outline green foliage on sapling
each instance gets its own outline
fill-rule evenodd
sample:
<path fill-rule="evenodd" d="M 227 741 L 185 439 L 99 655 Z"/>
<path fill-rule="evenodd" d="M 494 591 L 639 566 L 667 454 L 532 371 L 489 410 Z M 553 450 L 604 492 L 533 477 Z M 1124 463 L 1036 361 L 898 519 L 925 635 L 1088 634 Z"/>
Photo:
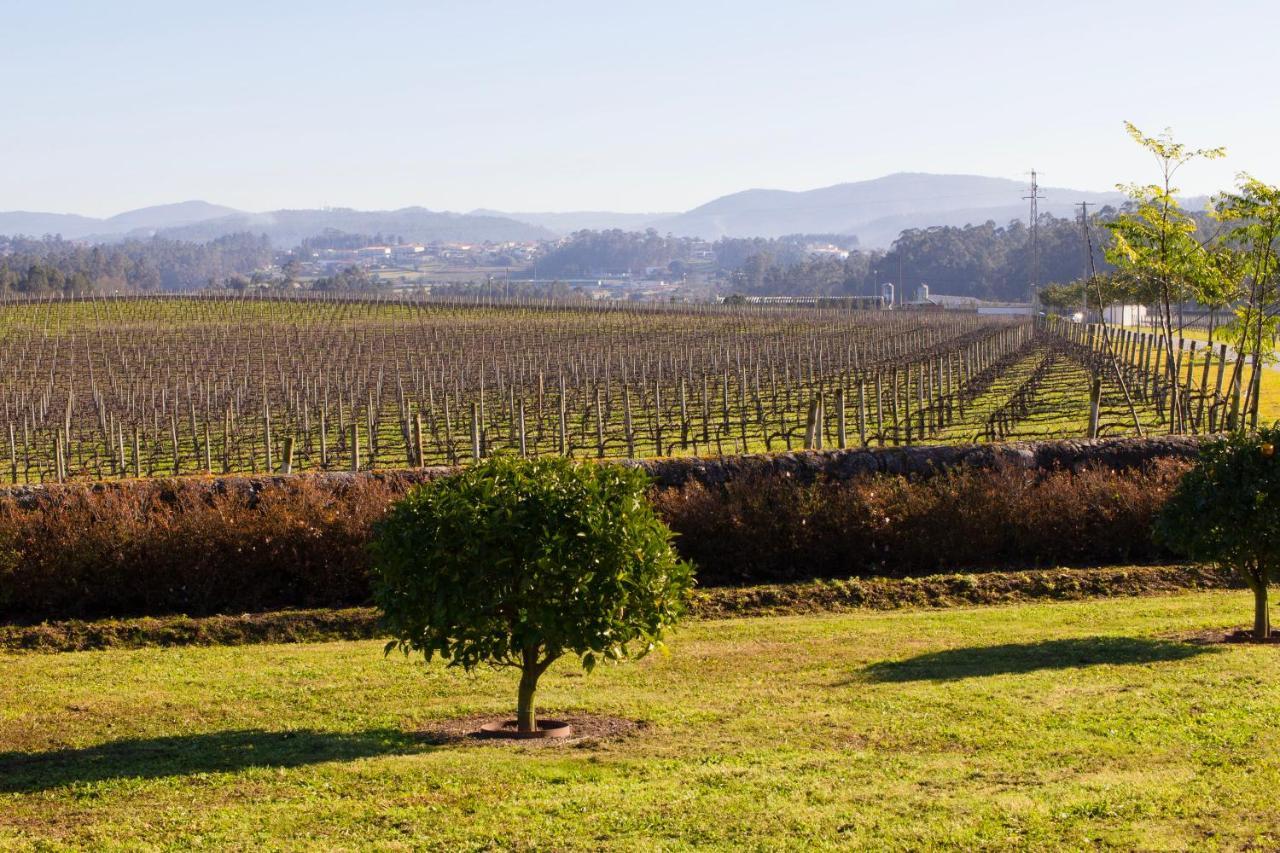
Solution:
<path fill-rule="evenodd" d="M 1280 460 L 1275 449 L 1280 440 L 1280 423 L 1252 434 L 1241 431 L 1203 446 L 1197 465 L 1186 474 L 1156 520 L 1155 536 L 1173 549 L 1195 559 L 1227 565 L 1237 570 L 1255 594 L 1254 636 L 1261 640 L 1269 636 L 1268 585 L 1280 569 Z"/>
<path fill-rule="evenodd" d="M 533 460 L 497 456 L 412 491 L 376 526 L 373 544 L 375 599 L 394 638 L 388 647 L 444 659 L 468 671 L 484 663 L 521 669 L 518 720 L 522 731 L 536 728 L 533 699 L 538 679 L 551 663 L 565 654 L 578 655 L 588 672 L 601 660 L 619 661 L 660 647 L 664 633 L 682 614 L 692 582 L 692 568 L 671 550 L 672 534 L 647 501 L 648 474 L 637 468 L 576 463 L 559 457 Z"/>

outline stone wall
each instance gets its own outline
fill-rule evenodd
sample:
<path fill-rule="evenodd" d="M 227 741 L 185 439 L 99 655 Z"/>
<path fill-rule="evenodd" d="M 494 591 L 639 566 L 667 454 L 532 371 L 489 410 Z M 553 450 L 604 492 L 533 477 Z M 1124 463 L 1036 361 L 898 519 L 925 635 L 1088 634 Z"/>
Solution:
<path fill-rule="evenodd" d="M 624 463 L 639 466 L 650 472 L 660 487 L 678 487 L 692 480 L 707 485 L 717 485 L 741 476 L 786 476 L 805 482 L 820 478 L 842 480 L 865 474 L 928 476 L 959 466 L 989 468 L 1009 466 L 1032 469 L 1075 469 L 1096 464 L 1119 470 L 1136 467 L 1158 458 L 1194 458 L 1202 437 L 1162 436 L 1153 438 L 1087 439 L 988 444 L 928 445 L 796 452 L 703 458 L 648 459 Z M 412 484 L 448 475 L 455 469 L 439 466 L 420 469 L 391 470 L 356 474 L 349 472 L 308 473 L 293 475 L 242 475 L 183 478 L 185 490 L 201 482 L 212 492 L 244 490 L 254 493 L 273 483 L 278 484 L 300 476 L 333 484 L 337 488 L 356 477 L 371 477 Z M 34 504 L 38 495 L 57 490 L 59 485 L 11 486 L 0 490 L 0 498 L 16 498 L 20 504 Z M 163 479 L 115 480 L 91 484 L 94 491 L 126 490 L 140 483 L 155 485 Z"/>
<path fill-rule="evenodd" d="M 1202 437 L 1162 436 L 1152 438 L 1084 439 L 988 444 L 942 445 L 794 452 L 762 455 L 644 460 L 637 463 L 651 472 L 662 486 L 678 486 L 692 479 L 708 485 L 721 483 L 745 474 L 790 476 L 806 481 L 821 477 L 840 480 L 871 473 L 925 476 L 960 466 L 986 468 L 1009 466 L 1033 469 L 1075 469 L 1096 464 L 1119 470 L 1136 467 L 1159 458 L 1195 458 Z"/>

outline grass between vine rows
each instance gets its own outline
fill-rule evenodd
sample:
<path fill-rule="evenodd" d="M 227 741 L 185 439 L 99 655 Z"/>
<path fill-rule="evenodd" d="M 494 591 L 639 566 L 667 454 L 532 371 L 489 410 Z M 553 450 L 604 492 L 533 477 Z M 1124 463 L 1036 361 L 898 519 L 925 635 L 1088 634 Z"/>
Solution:
<path fill-rule="evenodd" d="M 384 658 L 380 641 L 112 651 L 47 655 L 0 655 L 0 846 L 314 848 L 554 849 L 957 847 L 1275 848 L 1280 841 L 1280 655 L 1275 647 L 1195 645 L 1177 636 L 1241 624 L 1249 607 L 1238 591 L 1096 601 L 945 610 L 735 619 L 690 623 L 675 635 L 670 653 L 587 675 L 567 661 L 547 673 L 540 699 L 546 712 L 613 715 L 644 724 L 630 735 L 549 748 L 475 743 L 434 744 L 416 733 L 459 715 L 507 713 L 514 699 L 514 675 L 484 670 L 474 677 L 393 655 Z"/>

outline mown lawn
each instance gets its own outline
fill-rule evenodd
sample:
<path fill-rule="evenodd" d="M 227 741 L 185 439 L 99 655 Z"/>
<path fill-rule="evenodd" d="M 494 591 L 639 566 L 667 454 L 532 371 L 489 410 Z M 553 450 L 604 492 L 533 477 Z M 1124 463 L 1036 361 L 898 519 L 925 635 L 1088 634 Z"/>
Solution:
<path fill-rule="evenodd" d="M 462 674 L 383 654 L 379 642 L 0 655 L 0 846 L 292 848 L 762 849 L 970 847 L 1277 848 L 1280 844 L 1280 647 L 1194 645 L 1167 638 L 1196 629 L 1241 625 L 1250 614 L 1247 592 L 1210 592 L 1165 597 L 947 610 L 744 619 L 693 623 L 679 631 L 669 655 L 584 675 L 567 663 L 549 672 L 541 695 L 546 708 L 627 717 L 647 724 L 621 740 L 542 748 L 470 743 L 435 745 L 414 733 L 445 717 L 506 710 L 515 699 L 511 673 Z"/>

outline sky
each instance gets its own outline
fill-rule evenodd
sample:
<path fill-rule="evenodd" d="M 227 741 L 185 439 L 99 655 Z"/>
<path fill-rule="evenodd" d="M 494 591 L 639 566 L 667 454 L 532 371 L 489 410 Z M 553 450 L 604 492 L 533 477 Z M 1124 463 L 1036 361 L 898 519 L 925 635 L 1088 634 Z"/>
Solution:
<path fill-rule="evenodd" d="M 1190 146 L 1227 146 L 1226 160 L 1187 167 L 1178 183 L 1190 195 L 1226 189 L 1240 170 L 1280 183 L 1280 89 L 1273 81 L 1270 43 L 1280 28 L 1280 2 L 1257 2 L 939 2 L 635 0 L 619 3 L 491 0 L 179 2 L 4 0 L 0 19 L 0 209 L 107 215 L 143 206 L 197 198 L 246 210 L 335 206 L 377 210 L 415 205 L 436 209 L 679 211 L 746 188 L 807 189 L 903 171 L 979 174 L 1022 179 L 1035 167 L 1043 185 L 1095 190 L 1154 178 L 1153 164 L 1123 133 L 1126 118 L 1151 133 L 1167 127 Z"/>

